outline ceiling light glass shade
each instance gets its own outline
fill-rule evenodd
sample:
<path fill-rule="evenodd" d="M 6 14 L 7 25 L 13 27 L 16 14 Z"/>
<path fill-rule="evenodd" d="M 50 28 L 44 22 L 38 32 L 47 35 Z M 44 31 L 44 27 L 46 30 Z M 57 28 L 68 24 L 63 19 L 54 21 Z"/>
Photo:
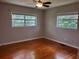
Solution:
<path fill-rule="evenodd" d="M 44 5 L 41 3 L 36 3 L 36 6 L 40 8 Z"/>

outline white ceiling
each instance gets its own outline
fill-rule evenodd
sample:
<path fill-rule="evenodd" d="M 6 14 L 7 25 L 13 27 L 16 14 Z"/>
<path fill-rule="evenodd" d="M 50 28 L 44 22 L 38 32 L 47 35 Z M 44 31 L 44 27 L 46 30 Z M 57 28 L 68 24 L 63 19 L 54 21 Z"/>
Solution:
<path fill-rule="evenodd" d="M 3 2 L 13 4 L 24 6 L 28 7 L 32 7 L 35 8 L 35 2 L 34 4 L 33 0 L 0 0 L 0 2 Z M 53 3 L 50 5 L 50 8 L 59 6 L 69 4 L 77 2 L 79 2 L 79 0 L 41 0 L 44 2 L 45 1 L 49 1 Z M 43 9 L 48 9 L 46 8 L 40 8 Z"/>

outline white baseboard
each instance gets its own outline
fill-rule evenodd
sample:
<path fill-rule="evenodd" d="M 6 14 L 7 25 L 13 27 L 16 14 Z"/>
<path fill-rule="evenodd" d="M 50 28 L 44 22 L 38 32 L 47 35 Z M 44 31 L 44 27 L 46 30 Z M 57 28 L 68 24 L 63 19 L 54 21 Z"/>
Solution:
<path fill-rule="evenodd" d="M 0 44 L 0 46 L 12 44 L 21 42 L 33 40 L 41 38 L 43 38 L 43 36 L 41 36 L 39 37 L 30 38 L 23 40 L 15 41 L 4 43 Z"/>
<path fill-rule="evenodd" d="M 23 40 L 15 41 L 4 43 L 0 44 L 0 46 L 11 44 L 22 42 L 27 41 L 33 40 L 41 38 L 45 38 L 50 40 L 53 41 L 63 44 L 67 45 L 68 46 L 73 47 L 79 49 L 79 47 L 73 45 L 63 42 L 53 39 L 48 37 L 42 36 L 38 37 L 30 38 Z"/>
<path fill-rule="evenodd" d="M 74 48 L 79 49 L 79 47 L 73 45 L 63 42 L 53 39 L 48 37 L 43 37 L 52 41 L 53 41 L 66 45 Z"/>

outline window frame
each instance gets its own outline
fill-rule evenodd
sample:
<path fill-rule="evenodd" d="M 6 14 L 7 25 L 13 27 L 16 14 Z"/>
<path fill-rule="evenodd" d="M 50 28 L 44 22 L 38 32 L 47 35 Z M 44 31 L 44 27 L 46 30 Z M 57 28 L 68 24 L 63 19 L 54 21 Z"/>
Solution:
<path fill-rule="evenodd" d="M 38 26 L 38 16 L 29 14 L 25 14 L 15 13 L 11 13 L 11 26 L 13 27 L 17 27 L 15 28 L 20 27 L 34 27 Z M 25 19 L 25 16 L 32 16 L 36 17 L 35 21 L 35 25 L 33 26 L 26 26 L 26 20 L 28 19 Z M 12 20 L 24 20 L 24 26 L 13 26 L 12 24 Z M 24 19 L 12 19 L 12 16 L 13 14 L 18 15 L 24 15 Z M 30 20 L 30 19 L 29 18 L 29 20 Z"/>
<path fill-rule="evenodd" d="M 77 13 L 74 13 L 70 14 L 58 14 L 56 17 L 56 28 L 67 29 L 76 29 L 74 30 L 78 29 L 78 27 L 79 23 L 78 25 L 79 19 L 79 14 Z M 57 17 L 60 16 L 68 16 L 69 15 L 78 15 L 78 19 L 69 19 L 72 20 L 77 20 L 77 28 L 64 28 L 60 26 L 60 28 L 58 24 L 59 20 Z M 67 18 L 67 20 L 68 20 L 68 19 Z"/>

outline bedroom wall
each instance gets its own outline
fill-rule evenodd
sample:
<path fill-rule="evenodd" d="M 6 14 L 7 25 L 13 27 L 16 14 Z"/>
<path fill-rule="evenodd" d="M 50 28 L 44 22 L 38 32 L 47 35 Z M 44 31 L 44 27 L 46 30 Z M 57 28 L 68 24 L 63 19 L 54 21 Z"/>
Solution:
<path fill-rule="evenodd" d="M 58 13 L 68 13 L 79 12 L 79 2 L 77 3 L 71 4 L 63 6 L 52 8 L 48 10 L 47 9 L 45 16 L 46 14 L 45 22 L 45 26 L 46 24 L 45 29 L 45 37 L 46 37 L 52 40 L 59 42 L 64 43 L 68 45 L 72 46 L 76 48 L 79 48 L 79 25 L 78 28 L 77 30 L 73 30 L 69 29 L 71 30 L 67 29 L 63 29 L 59 28 L 61 29 L 57 28 L 56 27 L 56 17 Z M 77 23 L 79 24 L 79 22 Z M 79 57 L 77 58 L 79 59 Z"/>
<path fill-rule="evenodd" d="M 45 33 L 46 35 L 45 36 L 56 40 L 59 41 L 70 44 L 71 45 L 77 47 L 79 47 L 79 28 L 76 30 L 71 29 L 73 30 L 69 29 L 71 30 L 68 29 L 63 29 L 59 28 L 61 29 L 57 28 L 56 27 L 56 19 L 57 13 L 69 13 L 73 12 L 71 13 L 75 12 L 79 12 L 79 3 L 76 3 L 72 4 L 63 6 L 50 9 L 46 11 L 46 16 L 45 21 L 46 19 L 45 23 L 46 27 L 45 28 Z"/>
<path fill-rule="evenodd" d="M 2 12 L 0 12 L 1 13 L 0 16 L 0 28 L 2 28 L 2 25 L 1 27 L 2 23 L 1 16 Z M 0 29 L 0 38 L 2 37 L 2 29 Z M 0 11 L 2 11 L 1 8 L 1 4 L 0 7 Z M 0 40 L 1 40 L 2 39 L 0 39 Z"/>
<path fill-rule="evenodd" d="M 4 3 L 0 3 L 0 44 L 8 43 L 17 41 L 24 40 L 32 38 L 35 38 L 43 36 L 43 22 L 42 24 L 43 20 L 42 22 L 43 18 L 43 11 L 41 10 L 31 8 L 25 7 L 14 5 Z M 35 27 L 28 27 L 16 28 L 12 28 L 11 23 L 11 12 L 16 13 L 25 14 L 34 15 L 38 17 L 38 19 L 37 22 L 38 20 L 38 25 Z"/>

